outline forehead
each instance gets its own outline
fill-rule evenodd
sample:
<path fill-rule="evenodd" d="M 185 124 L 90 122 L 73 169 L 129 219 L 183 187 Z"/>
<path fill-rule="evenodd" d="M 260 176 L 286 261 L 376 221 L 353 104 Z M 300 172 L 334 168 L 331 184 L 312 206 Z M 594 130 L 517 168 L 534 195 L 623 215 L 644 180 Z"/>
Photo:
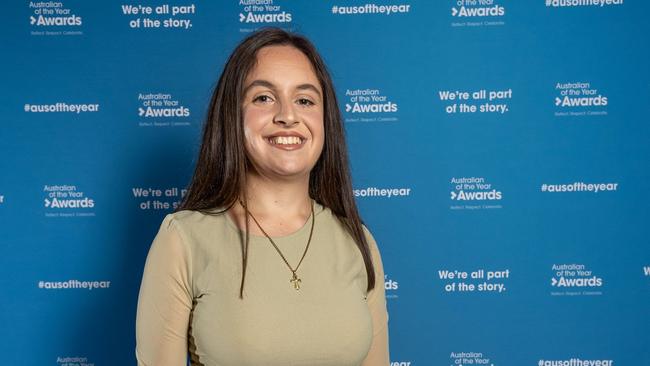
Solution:
<path fill-rule="evenodd" d="M 246 79 L 250 81 L 258 79 L 263 79 L 271 81 L 300 82 L 310 81 L 318 86 L 317 78 L 312 65 L 307 56 L 295 47 L 286 45 L 275 45 L 261 48 L 257 54 L 255 65 L 248 75 Z"/>

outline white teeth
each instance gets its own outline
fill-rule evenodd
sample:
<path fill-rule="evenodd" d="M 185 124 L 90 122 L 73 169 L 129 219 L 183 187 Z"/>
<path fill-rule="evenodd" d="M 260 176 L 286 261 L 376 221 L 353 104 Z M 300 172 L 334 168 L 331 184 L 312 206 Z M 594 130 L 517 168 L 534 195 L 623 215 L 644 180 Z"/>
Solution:
<path fill-rule="evenodd" d="M 276 136 L 278 137 L 273 137 L 269 138 L 269 141 L 273 144 L 284 144 L 282 145 L 291 144 L 299 144 L 301 143 L 301 139 L 299 137 L 295 136 Z"/>

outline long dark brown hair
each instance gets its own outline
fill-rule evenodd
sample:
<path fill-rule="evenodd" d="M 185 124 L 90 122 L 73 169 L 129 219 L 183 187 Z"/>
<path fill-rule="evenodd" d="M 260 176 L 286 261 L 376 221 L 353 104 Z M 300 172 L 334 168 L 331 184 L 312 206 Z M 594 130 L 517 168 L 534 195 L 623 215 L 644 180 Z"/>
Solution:
<path fill-rule="evenodd" d="M 301 51 L 311 62 L 324 94 L 324 145 L 320 156 L 310 173 L 309 186 L 309 195 L 317 202 L 331 210 L 356 242 L 364 260 L 368 280 L 367 292 L 375 287 L 374 268 L 368 244 L 362 228 L 362 223 L 353 195 L 344 130 L 332 80 L 325 64 L 315 47 L 306 37 L 277 28 L 264 28 L 255 32 L 240 42 L 228 59 L 211 99 L 204 127 L 201 146 L 196 167 L 185 197 L 176 211 L 193 210 L 212 215 L 224 214 L 241 197 L 245 203 L 244 208 L 246 213 L 245 238 L 242 243 L 242 271 L 240 294 L 242 299 L 247 264 L 249 237 L 248 204 L 245 191 L 247 171 L 251 169 L 245 149 L 242 112 L 244 80 L 255 65 L 258 51 L 264 47 L 274 45 L 289 45 Z M 225 208 L 215 213 L 214 208 Z"/>

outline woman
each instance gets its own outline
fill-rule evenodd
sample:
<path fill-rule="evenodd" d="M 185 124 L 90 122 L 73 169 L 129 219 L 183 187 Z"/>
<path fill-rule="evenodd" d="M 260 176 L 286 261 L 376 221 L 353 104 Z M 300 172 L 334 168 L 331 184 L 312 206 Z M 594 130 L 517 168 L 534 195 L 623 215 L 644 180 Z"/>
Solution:
<path fill-rule="evenodd" d="M 228 60 L 212 98 L 196 169 L 186 197 L 177 211 L 166 216 L 148 254 L 139 296 L 136 327 L 136 355 L 140 366 L 185 365 L 188 354 L 193 365 L 241 366 L 246 365 L 345 365 L 389 365 L 387 317 L 381 257 L 372 235 L 362 224 L 353 198 L 343 128 L 332 82 L 324 63 L 312 44 L 305 38 L 279 29 L 269 28 L 256 32 L 241 42 Z"/>

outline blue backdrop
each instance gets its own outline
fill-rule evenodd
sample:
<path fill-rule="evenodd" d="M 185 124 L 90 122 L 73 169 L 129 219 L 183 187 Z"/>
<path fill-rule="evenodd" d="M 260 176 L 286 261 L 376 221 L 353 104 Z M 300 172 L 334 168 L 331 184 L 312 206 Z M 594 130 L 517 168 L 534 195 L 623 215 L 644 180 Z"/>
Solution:
<path fill-rule="evenodd" d="M 364 219 L 378 241 L 385 263 L 392 364 L 396 365 L 513 366 L 650 365 L 650 263 L 649 238 L 650 145 L 649 2 L 627 0 L 533 0 L 360 1 L 105 1 L 8 2 L 0 28 L 3 48 L 0 158 L 1 286 L 2 360 L 7 365 L 97 366 L 134 364 L 136 302 L 145 256 L 164 215 L 179 201 L 192 173 L 209 97 L 229 53 L 242 38 L 260 26 L 278 26 L 303 33 L 313 40 L 331 68 L 347 130 L 356 196 Z"/>

